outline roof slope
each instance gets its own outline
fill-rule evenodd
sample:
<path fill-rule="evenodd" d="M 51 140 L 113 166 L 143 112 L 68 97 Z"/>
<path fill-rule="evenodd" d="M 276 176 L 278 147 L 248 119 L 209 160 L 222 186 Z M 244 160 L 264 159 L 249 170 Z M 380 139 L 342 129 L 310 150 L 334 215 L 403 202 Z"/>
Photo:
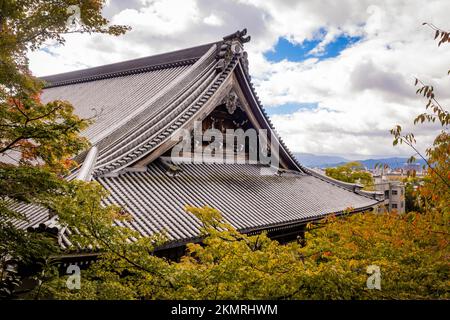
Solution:
<path fill-rule="evenodd" d="M 94 118 L 95 122 L 82 133 L 93 143 L 95 143 L 120 125 L 120 120 L 124 119 L 134 113 L 138 111 L 141 106 L 165 88 L 192 65 L 183 65 L 181 66 L 172 67 L 119 77 L 102 79 L 94 81 L 77 83 L 45 89 L 42 95 L 42 100 L 45 102 L 56 100 L 66 100 L 71 102 L 76 108 L 76 113 L 83 118 Z M 159 112 L 155 106 L 153 112 Z"/>
<path fill-rule="evenodd" d="M 148 166 L 147 170 L 140 172 L 127 171 L 117 176 L 100 177 L 96 180 L 111 192 L 108 202 L 123 206 L 135 218 L 127 225 L 147 236 L 165 229 L 170 239 L 178 241 L 196 237 L 199 233 L 200 223 L 195 217 L 185 212 L 185 205 L 202 206 L 208 205 L 219 210 L 227 221 L 243 232 L 266 229 L 314 220 L 330 213 L 339 213 L 351 207 L 368 208 L 374 205 L 374 200 L 368 197 L 358 195 L 348 190 L 306 174 L 296 173 L 289 173 L 281 175 L 261 175 L 261 165 L 252 164 L 179 164 L 181 171 L 179 176 L 171 176 L 163 165 L 157 161 Z"/>

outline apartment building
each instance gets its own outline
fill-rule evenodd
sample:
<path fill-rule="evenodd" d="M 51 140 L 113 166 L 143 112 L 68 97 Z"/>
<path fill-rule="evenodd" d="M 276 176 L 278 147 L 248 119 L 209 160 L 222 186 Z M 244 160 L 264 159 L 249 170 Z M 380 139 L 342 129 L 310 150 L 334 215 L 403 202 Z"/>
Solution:
<path fill-rule="evenodd" d="M 384 193 L 384 209 L 390 212 L 405 213 L 405 188 L 404 184 L 398 181 L 387 179 L 387 177 L 382 175 L 374 176 L 375 191 L 379 191 Z"/>

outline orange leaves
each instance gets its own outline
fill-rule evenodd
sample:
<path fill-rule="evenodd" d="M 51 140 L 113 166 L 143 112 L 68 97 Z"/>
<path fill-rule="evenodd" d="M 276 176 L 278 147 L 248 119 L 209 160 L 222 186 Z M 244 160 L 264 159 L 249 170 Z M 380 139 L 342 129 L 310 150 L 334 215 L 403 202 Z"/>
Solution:
<path fill-rule="evenodd" d="M 16 98 L 10 97 L 9 97 L 7 101 L 7 104 L 11 107 L 10 112 L 14 112 L 21 113 L 25 112 L 27 108 L 24 105 L 22 100 Z"/>
<path fill-rule="evenodd" d="M 332 256 L 332 252 L 330 251 L 325 251 L 323 254 L 323 256 L 328 257 Z"/>
<path fill-rule="evenodd" d="M 447 248 L 449 245 L 449 240 L 444 238 L 442 240 L 441 238 L 438 242 L 439 247 L 443 249 L 443 248 Z M 450 261 L 450 257 L 449 255 L 449 259 Z"/>
<path fill-rule="evenodd" d="M 348 242 L 346 243 L 345 243 L 343 247 L 350 250 L 351 251 L 355 252 L 358 248 L 356 244 L 352 242 Z"/>
<path fill-rule="evenodd" d="M 344 211 L 344 213 L 350 213 L 354 211 L 354 207 L 351 206 L 347 207 Z"/>
<path fill-rule="evenodd" d="M 18 141 L 14 147 L 17 150 L 22 153 L 22 160 L 28 161 L 32 161 L 36 159 L 37 157 L 37 149 L 38 151 L 37 145 L 32 142 L 28 140 L 20 140 L 22 141 Z"/>
<path fill-rule="evenodd" d="M 36 103 L 41 103 L 41 98 L 40 100 L 41 94 L 41 92 L 36 92 L 30 95 L 30 99 L 31 99 Z"/>
<path fill-rule="evenodd" d="M 68 159 L 64 159 L 60 161 L 61 165 L 66 169 L 69 170 L 75 167 L 77 164 L 74 160 L 70 159 L 66 158 Z"/>
<path fill-rule="evenodd" d="M 20 154 L 20 161 L 29 165 L 44 165 L 59 174 L 64 174 L 75 165 L 72 160 L 68 160 L 88 146 L 88 140 L 80 136 L 80 132 L 90 124 L 91 120 L 82 119 L 73 113 L 74 109 L 72 105 L 65 101 L 55 101 L 45 104 L 40 103 L 40 95 L 38 90 L 26 93 L 22 92 L 14 96 L 10 96 L 5 104 L 0 104 L 0 119 L 2 140 L 0 142 L 0 154 L 14 150 Z"/>
<path fill-rule="evenodd" d="M 404 243 L 405 242 L 401 239 L 395 239 L 393 242 L 394 245 L 398 247 L 401 247 Z"/>

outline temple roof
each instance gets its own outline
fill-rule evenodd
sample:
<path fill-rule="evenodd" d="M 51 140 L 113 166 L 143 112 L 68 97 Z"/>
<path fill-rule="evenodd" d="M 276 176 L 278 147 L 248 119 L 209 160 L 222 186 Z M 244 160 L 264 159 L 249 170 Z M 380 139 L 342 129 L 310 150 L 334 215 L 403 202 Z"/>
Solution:
<path fill-rule="evenodd" d="M 165 229 L 172 241 L 184 241 L 198 236 L 199 220 L 183 211 L 185 205 L 207 205 L 219 209 L 231 224 L 245 232 L 301 223 L 320 218 L 327 214 L 341 212 L 352 206 L 356 212 L 366 209 L 380 202 L 373 196 L 362 191 L 360 186 L 339 182 L 304 167 L 298 162 L 277 134 L 260 101 L 252 84 L 248 69 L 247 55 L 242 45 L 249 40 L 244 30 L 225 37 L 221 41 L 164 54 L 51 76 L 42 78 L 47 83 L 42 95 L 43 102 L 58 99 L 71 101 L 75 108 L 75 113 L 85 118 L 93 117 L 95 122 L 82 133 L 94 146 L 88 155 L 87 150 L 76 158 L 84 168 L 83 177 L 88 170 L 92 177 L 110 191 L 111 195 L 106 202 L 122 205 L 128 209 L 134 218 L 130 226 L 146 236 Z M 217 103 L 217 96 L 227 90 L 230 84 L 238 86 L 255 120 L 261 128 L 274 132 L 280 149 L 280 157 L 287 170 L 285 174 L 265 176 L 260 174 L 261 164 L 180 164 L 182 173 L 176 177 L 168 175 L 155 154 L 166 145 L 175 131 L 182 128 L 189 128 L 193 120 L 205 116 L 208 106 Z M 48 216 L 41 209 L 27 226 L 37 226 L 48 223 Z M 79 173 L 79 167 L 69 178 L 75 178 Z M 23 205 L 21 210 L 30 210 L 28 205 Z"/>
<path fill-rule="evenodd" d="M 178 164 L 181 170 L 179 175 L 175 176 L 168 173 L 166 167 L 159 161 L 155 161 L 146 168 L 139 170 L 124 170 L 119 175 L 99 177 L 95 179 L 111 193 L 104 204 L 115 204 L 125 209 L 134 218 L 129 221 L 118 222 L 118 224 L 139 231 L 142 235 L 147 236 L 164 231 L 171 243 L 185 243 L 197 238 L 201 225 L 198 219 L 184 210 L 186 206 L 208 206 L 218 209 L 226 220 L 241 232 L 247 233 L 262 230 L 272 230 L 299 225 L 325 217 L 329 213 L 340 214 L 348 210 L 362 211 L 370 209 L 376 202 L 372 197 L 353 192 L 344 187 L 340 187 L 325 179 L 320 179 L 308 174 L 290 171 L 281 175 L 265 175 L 260 173 L 266 168 L 257 164 L 217 164 L 213 163 L 191 164 Z M 57 227 L 54 219 L 48 219 L 48 214 L 44 209 L 36 210 L 34 206 L 27 204 L 18 208 L 29 215 L 30 223 L 19 222 L 18 227 L 33 226 L 34 228 L 49 229 Z M 66 248 L 71 244 L 67 231 L 60 238 L 61 245 Z"/>
<path fill-rule="evenodd" d="M 158 55 L 158 66 L 153 68 L 154 57 L 138 59 L 140 68 L 132 73 L 123 71 L 123 66 L 132 66 L 136 63 L 120 63 L 78 72 L 46 77 L 46 81 L 77 78 L 72 84 L 54 86 L 51 81 L 43 91 L 42 98 L 44 102 L 59 99 L 70 101 L 75 107 L 75 112 L 83 117 L 93 117 L 94 123 L 83 134 L 100 149 L 95 172 L 101 174 L 120 169 L 144 156 L 159 145 L 194 114 L 212 93 L 225 76 L 216 73 L 215 68 L 216 45 L 209 45 L 203 56 L 194 58 L 190 55 L 188 59 L 174 63 L 172 58 L 178 54 L 169 53 L 165 61 L 165 55 Z M 200 50 L 183 50 L 178 52 L 195 52 L 196 56 Z M 104 70 L 108 70 L 108 76 L 105 76 Z M 99 80 L 91 80 L 97 76 Z M 89 78 L 82 77 L 89 74 Z M 150 65 L 144 65 L 145 61 Z M 203 46 L 195 48 L 206 48 Z"/>

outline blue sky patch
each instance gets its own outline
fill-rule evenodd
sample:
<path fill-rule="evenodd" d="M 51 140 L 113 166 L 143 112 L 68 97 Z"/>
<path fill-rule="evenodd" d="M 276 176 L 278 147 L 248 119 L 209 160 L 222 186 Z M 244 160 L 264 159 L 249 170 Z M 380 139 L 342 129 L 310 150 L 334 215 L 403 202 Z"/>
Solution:
<path fill-rule="evenodd" d="M 266 111 L 268 115 L 281 115 L 292 114 L 297 111 L 303 109 L 315 109 L 319 106 L 317 102 L 313 103 L 286 103 L 275 107 L 265 108 Z"/>
<path fill-rule="evenodd" d="M 361 40 L 362 37 L 353 37 L 346 35 L 341 35 L 332 42 L 328 44 L 323 52 L 315 54 L 308 53 L 319 44 L 323 38 L 323 35 L 319 39 L 311 40 L 306 40 L 299 44 L 294 44 L 290 42 L 285 38 L 279 38 L 277 43 L 275 46 L 274 51 L 268 51 L 263 54 L 270 61 L 275 62 L 279 62 L 285 59 L 294 62 L 300 62 L 310 58 L 317 58 L 321 60 L 338 56 L 344 49 Z"/>
<path fill-rule="evenodd" d="M 48 54 L 54 57 L 58 56 L 53 52 L 51 51 L 50 46 L 47 46 L 40 49 L 40 50 L 47 53 Z"/>

